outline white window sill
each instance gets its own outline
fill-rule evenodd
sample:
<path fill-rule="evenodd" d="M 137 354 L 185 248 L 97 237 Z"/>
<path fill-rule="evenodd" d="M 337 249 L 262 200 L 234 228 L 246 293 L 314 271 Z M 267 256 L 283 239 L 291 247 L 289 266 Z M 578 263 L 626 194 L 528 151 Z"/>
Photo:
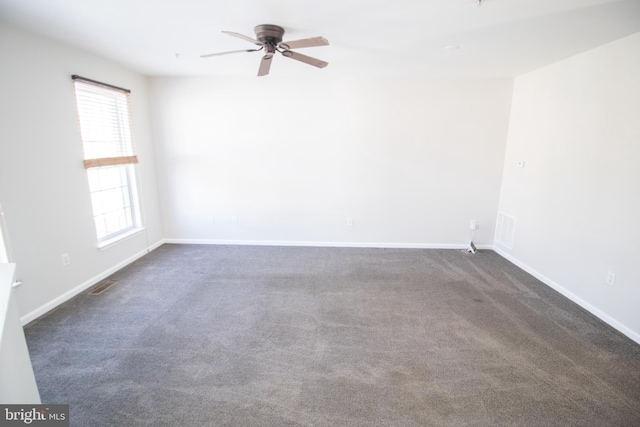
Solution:
<path fill-rule="evenodd" d="M 143 232 L 145 230 L 144 226 L 139 228 L 135 228 L 131 230 L 108 239 L 98 242 L 98 249 L 102 250 L 114 245 L 122 241 L 126 240 Z"/>

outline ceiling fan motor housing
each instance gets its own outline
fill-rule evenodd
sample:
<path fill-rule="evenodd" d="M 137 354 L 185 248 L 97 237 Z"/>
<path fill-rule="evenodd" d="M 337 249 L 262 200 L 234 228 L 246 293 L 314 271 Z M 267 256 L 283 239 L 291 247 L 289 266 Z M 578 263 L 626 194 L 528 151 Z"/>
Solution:
<path fill-rule="evenodd" d="M 278 26 L 276 25 L 264 24 L 262 25 L 257 25 L 253 30 L 256 34 L 257 39 L 264 43 L 272 43 L 277 44 L 281 42 L 284 35 L 284 28 Z"/>
<path fill-rule="evenodd" d="M 282 41 L 285 31 L 282 27 L 276 25 L 266 24 L 262 24 L 264 25 L 259 25 L 254 28 L 257 40 L 265 44 L 267 48 L 267 52 L 273 53 L 278 44 Z"/>

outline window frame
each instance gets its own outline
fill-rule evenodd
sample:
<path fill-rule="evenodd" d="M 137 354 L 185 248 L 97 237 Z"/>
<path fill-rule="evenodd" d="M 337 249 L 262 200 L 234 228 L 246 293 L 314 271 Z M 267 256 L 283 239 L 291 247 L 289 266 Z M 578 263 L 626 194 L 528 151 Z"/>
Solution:
<path fill-rule="evenodd" d="M 103 247 L 108 246 L 131 235 L 135 234 L 143 229 L 141 221 L 141 212 L 140 201 L 138 192 L 137 171 L 137 164 L 123 164 L 117 165 L 98 166 L 87 169 L 87 178 L 89 185 L 89 193 L 91 200 L 95 229 L 98 241 L 98 247 Z M 99 234 L 98 217 L 105 216 L 102 214 L 96 214 L 96 210 L 93 204 L 93 193 L 91 187 L 89 176 L 90 169 L 97 170 L 106 168 L 115 168 L 124 169 L 124 173 L 127 178 L 127 183 L 128 191 L 126 191 L 126 195 L 129 202 L 128 206 L 131 211 L 131 225 L 120 229 L 114 232 L 105 234 L 101 238 Z"/>
<path fill-rule="evenodd" d="M 78 121 L 83 152 L 92 213 L 97 240 L 99 248 L 104 248 L 138 233 L 143 230 L 142 217 L 142 206 L 139 190 L 138 160 L 135 147 L 134 130 L 131 109 L 130 90 L 78 76 L 73 74 L 74 91 Z M 120 170 L 118 179 L 114 181 L 113 176 L 104 183 L 100 182 L 101 169 Z M 97 208 L 110 199 L 111 203 L 105 211 Z M 96 149 L 96 143 L 102 143 L 107 149 Z M 96 156 L 96 151 L 107 155 L 102 157 Z M 94 138 L 98 133 L 102 139 Z M 92 177 L 93 171 L 97 174 Z"/>

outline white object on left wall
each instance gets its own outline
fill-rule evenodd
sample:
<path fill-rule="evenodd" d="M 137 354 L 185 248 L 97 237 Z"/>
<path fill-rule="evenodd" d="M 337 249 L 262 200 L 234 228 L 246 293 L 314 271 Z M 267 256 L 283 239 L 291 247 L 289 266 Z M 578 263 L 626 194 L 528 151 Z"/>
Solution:
<path fill-rule="evenodd" d="M 15 271 L 15 264 L 3 263 L 0 266 L 0 320 L 1 324 L 0 359 L 0 400 L 3 404 L 40 404 L 41 400 L 35 379 L 24 333 L 13 296 L 14 291 L 12 287 Z"/>
<path fill-rule="evenodd" d="M 8 236 L 6 229 L 6 225 L 5 221 L 4 212 L 2 209 L 2 205 L 0 203 L 0 263 L 7 263 L 12 261 L 11 251 Z"/>

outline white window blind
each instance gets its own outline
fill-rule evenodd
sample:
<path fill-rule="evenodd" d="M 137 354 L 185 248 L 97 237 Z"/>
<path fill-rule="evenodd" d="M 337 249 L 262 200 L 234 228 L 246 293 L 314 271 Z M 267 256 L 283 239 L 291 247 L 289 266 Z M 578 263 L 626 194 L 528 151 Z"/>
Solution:
<path fill-rule="evenodd" d="M 124 164 L 138 163 L 135 148 L 131 124 L 129 101 L 129 92 L 123 89 L 116 89 L 74 76 L 74 83 L 84 152 L 85 168 Z"/>

